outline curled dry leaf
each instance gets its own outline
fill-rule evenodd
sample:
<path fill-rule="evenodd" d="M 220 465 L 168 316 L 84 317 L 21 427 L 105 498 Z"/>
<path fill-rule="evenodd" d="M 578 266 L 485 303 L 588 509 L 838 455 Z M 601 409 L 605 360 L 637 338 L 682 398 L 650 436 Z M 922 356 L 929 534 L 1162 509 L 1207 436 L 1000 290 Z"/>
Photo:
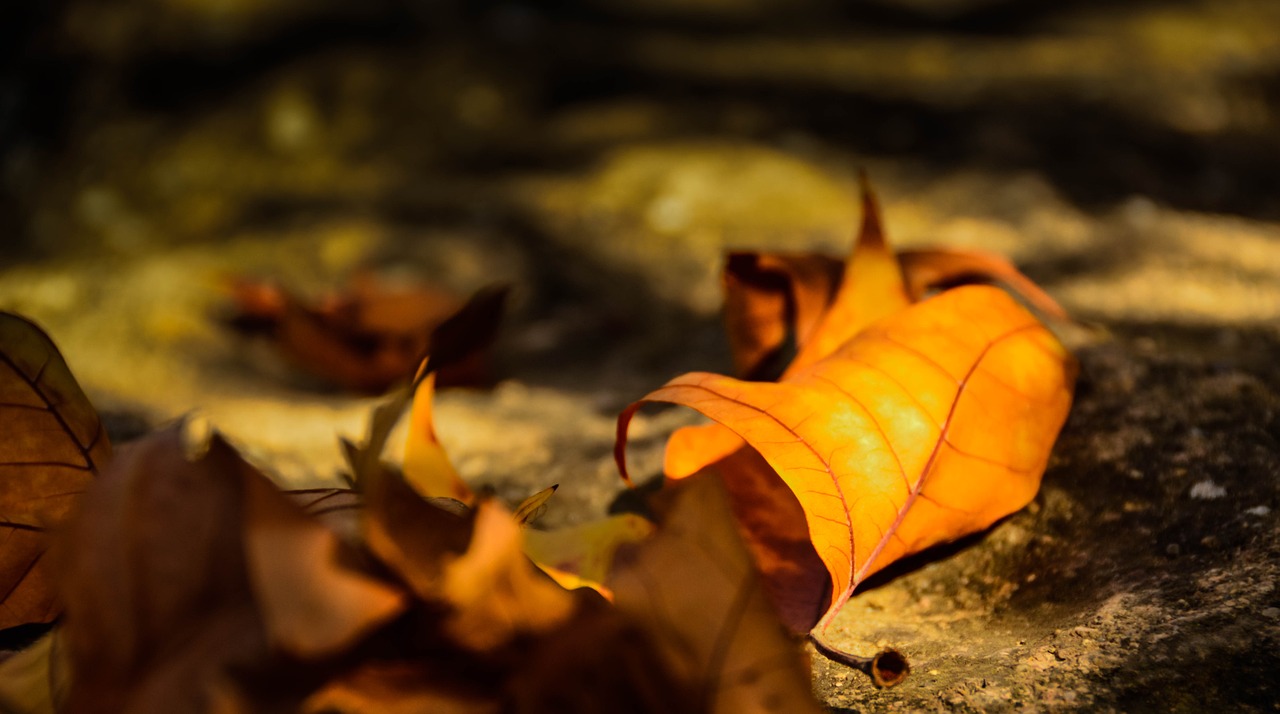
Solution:
<path fill-rule="evenodd" d="M 466 303 L 447 293 L 422 286 L 408 287 L 389 286 L 366 273 L 355 278 L 346 293 L 326 296 L 311 304 L 274 284 L 242 280 L 233 282 L 230 289 L 238 312 L 228 322 L 241 332 L 268 336 L 285 359 L 295 367 L 337 386 L 358 391 L 378 392 L 407 379 L 429 350 L 440 355 L 440 363 L 433 366 L 447 383 L 473 383 L 485 381 L 486 370 L 483 350 L 493 338 L 505 298 L 506 288 L 485 288 Z"/>
<path fill-rule="evenodd" d="M 546 510 L 552 497 L 558 489 L 559 484 L 555 484 L 528 497 L 518 504 L 513 514 L 514 519 L 521 525 L 527 525 L 538 519 Z"/>
<path fill-rule="evenodd" d="M 77 498 L 110 457 L 111 449 L 99 416 L 85 396 L 51 339 L 33 323 L 16 315 L 0 312 L 0 435 L 0 538 L 4 545 L 0 552 L 0 629 L 26 623 L 47 622 L 58 613 L 46 559 L 46 530 L 64 521 Z"/>
<path fill-rule="evenodd" d="M 1070 319 L 1057 302 L 1003 257 L 982 251 L 936 248 L 901 251 L 895 255 L 902 281 L 896 282 L 884 256 L 893 257 L 885 244 L 875 197 L 864 190 L 864 223 L 858 242 L 861 257 L 846 276 L 846 260 L 820 253 L 731 253 L 727 258 L 722 279 L 725 295 L 724 319 L 737 377 L 760 381 L 776 378 L 788 364 L 787 348 L 800 349 L 814 341 L 821 327 L 829 336 L 815 352 L 819 359 L 875 319 L 864 306 L 882 304 L 881 317 L 927 297 L 933 292 L 969 284 L 990 283 L 1005 287 L 1043 315 L 1059 322 Z M 836 320 L 823 320 L 837 302 L 855 308 Z M 866 280 L 866 268 L 879 273 L 888 280 Z M 878 254 L 872 265 L 865 265 L 873 254 Z"/>
<path fill-rule="evenodd" d="M 63 631 L 74 678 L 66 709 L 76 712 L 206 712 L 210 690 L 233 669 L 258 666 L 268 653 L 268 642 L 249 579 L 243 538 L 245 481 L 263 478 L 217 436 L 204 445 L 186 442 L 181 424 L 124 446 L 82 498 L 81 506 L 58 540 L 59 590 L 65 605 Z"/>
<path fill-rule="evenodd" d="M 270 701 L 303 697 L 323 681 L 326 670 L 281 669 L 280 654 L 315 662 L 350 651 L 381 625 L 401 614 L 409 605 L 404 591 L 374 576 L 358 552 L 273 485 L 216 433 L 193 438 L 193 431 L 180 424 L 125 446 L 89 491 L 58 543 L 61 591 L 67 605 L 63 630 L 74 678 L 66 710 L 80 712 L 240 711 L 242 683 L 250 693 L 264 688 L 256 679 L 269 678 L 271 695 L 246 709 L 259 712 Z M 343 499 L 349 492 L 292 494 L 315 504 Z"/>
<path fill-rule="evenodd" d="M 403 472 L 406 480 L 418 494 L 425 498 L 451 498 L 470 505 L 475 498 L 470 488 L 460 478 L 436 435 L 433 416 L 435 377 L 434 372 L 422 372 L 413 394 L 409 433 L 406 440 Z M 428 368 L 425 362 L 420 369 Z"/>
<path fill-rule="evenodd" d="M 474 510 L 460 514 L 446 510 L 420 497 L 400 475 L 387 468 L 369 474 L 365 481 L 367 507 L 364 520 L 364 540 L 379 559 L 392 569 L 420 600 L 447 604 L 451 612 L 443 627 L 452 641 L 477 651 L 494 650 L 519 635 L 545 631 L 562 622 L 573 608 L 567 592 L 539 573 L 523 553 L 522 529 L 509 512 L 493 501 L 482 501 Z"/>
<path fill-rule="evenodd" d="M 309 517 L 264 478 L 247 477 L 244 481 L 244 541 L 251 584 L 260 607 L 269 639 L 276 648 L 296 656 L 316 658 L 343 651 L 368 632 L 403 612 L 408 607 L 404 593 L 363 573 L 354 566 L 356 555 L 335 533 L 313 517 Z"/>
<path fill-rule="evenodd" d="M 623 549 L 608 581 L 619 611 L 641 623 L 655 638 L 660 656 L 688 694 L 692 710 L 730 714 L 770 712 L 820 712 L 810 693 L 809 675 L 797 647 L 777 619 L 737 533 L 726 495 L 717 480 L 705 475 L 686 480 L 671 494 L 655 535 L 641 544 Z"/>
<path fill-rule="evenodd" d="M 796 544 L 797 524 L 775 505 L 787 503 L 766 471 L 734 451 L 743 441 L 758 452 L 796 498 L 811 542 L 831 581 L 822 622 L 829 622 L 861 581 L 900 557 L 984 528 L 1026 504 L 1035 494 L 1051 448 L 1070 406 L 1075 361 L 1034 317 L 1000 290 L 983 286 L 963 286 L 911 306 L 898 266 L 884 243 L 874 203 L 868 192 L 863 230 L 832 306 L 778 383 L 745 382 L 709 373 L 692 373 L 673 380 L 624 412 L 619 419 L 618 463 L 624 469 L 625 425 L 644 401 L 665 401 L 692 407 L 718 422 L 674 437 L 667 455 L 668 475 L 678 477 L 715 463 L 731 492 L 740 521 L 764 532 L 751 541 L 787 624 L 799 632 L 811 626 L 813 574 L 799 580 L 770 574 L 784 545 Z"/>
<path fill-rule="evenodd" d="M 524 554 L 522 528 L 501 505 L 490 499 L 477 505 L 472 538 L 465 553 L 448 563 L 444 574 L 442 596 L 453 609 L 444 626 L 446 633 L 456 642 L 476 651 L 489 651 L 506 644 L 519 636 L 546 633 L 567 620 L 574 608 L 574 599 L 562 588 L 537 569 Z"/>

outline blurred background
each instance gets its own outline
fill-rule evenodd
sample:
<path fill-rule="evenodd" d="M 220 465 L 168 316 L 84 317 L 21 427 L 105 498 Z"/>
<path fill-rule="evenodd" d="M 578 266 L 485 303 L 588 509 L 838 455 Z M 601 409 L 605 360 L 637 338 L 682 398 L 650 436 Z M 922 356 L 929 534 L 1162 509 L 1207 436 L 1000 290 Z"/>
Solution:
<path fill-rule="evenodd" d="M 225 242 L 250 235 L 355 230 L 414 242 L 430 231 L 540 234 L 519 237 L 524 252 L 539 238 L 603 260 L 643 237 L 697 244 L 764 241 L 783 230 L 795 241 L 843 245 L 853 213 L 845 185 L 854 166 L 867 166 L 890 206 L 898 240 L 994 242 L 1042 263 L 1090 240 L 1088 219 L 1120 210 L 1137 225 L 1171 211 L 1280 219 L 1280 7 L 1267 0 L 1173 0 L 1115 3 L 1092 0 L 558 0 L 545 2 L 218 0 L 56 0 L 8 4 L 0 21 L 0 158 L 4 192 L 0 215 L 7 261 L 84 253 L 124 258 L 193 242 Z M 655 289 L 665 297 L 697 289 L 681 277 Z M 715 295 L 678 295 L 706 308 Z M 1005 231 L 1004 238 L 969 238 L 969 234 Z"/>

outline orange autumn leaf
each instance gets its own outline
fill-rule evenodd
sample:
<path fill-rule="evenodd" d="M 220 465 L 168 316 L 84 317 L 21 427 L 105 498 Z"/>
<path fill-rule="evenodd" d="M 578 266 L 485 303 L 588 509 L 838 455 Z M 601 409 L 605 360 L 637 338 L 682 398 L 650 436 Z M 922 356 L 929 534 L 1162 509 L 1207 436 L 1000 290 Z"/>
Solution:
<path fill-rule="evenodd" d="M 687 373 L 647 396 L 645 401 L 666 401 L 691 407 L 733 430 L 759 452 L 794 493 L 803 508 L 811 539 L 832 580 L 828 620 L 865 578 L 899 558 L 982 529 L 1027 504 L 1036 493 L 1051 447 L 1069 408 L 1074 369 L 1068 353 L 1033 316 L 996 288 L 970 286 L 946 292 L 869 328 L 830 357 L 791 375 L 781 383 L 751 383 L 708 373 Z"/>
<path fill-rule="evenodd" d="M 980 251 L 937 248 L 902 251 L 895 256 L 886 243 L 878 202 L 864 175 L 861 193 L 863 220 L 854 250 L 846 260 L 815 253 L 734 253 L 727 260 L 723 280 L 726 296 L 724 318 L 737 376 L 746 379 L 762 379 L 769 373 L 783 376 L 829 354 L 874 321 L 927 297 L 933 291 L 975 283 L 997 283 L 1014 293 L 1041 313 L 1056 320 L 1067 320 L 1066 313 L 1057 303 L 1005 258 Z M 673 479 L 686 477 L 743 447 L 742 439 L 721 424 L 680 428 L 670 438 L 664 460 L 664 475 Z M 777 365 L 790 334 L 798 353 L 784 371 Z"/>
<path fill-rule="evenodd" d="M 800 631 L 814 624 L 814 574 L 801 566 L 802 579 L 783 575 L 788 553 L 806 555 L 795 547 L 799 523 L 788 519 L 772 478 L 780 478 L 797 500 L 810 541 L 831 580 L 822 622 L 829 622 L 860 582 L 898 558 L 982 529 L 1026 504 L 1036 492 L 1053 443 L 1069 408 L 1075 369 L 1073 359 L 1040 322 L 1002 291 L 986 286 L 960 287 L 914 305 L 898 261 L 885 245 L 873 197 L 864 190 L 865 219 L 861 235 L 830 308 L 777 383 L 747 382 L 714 374 L 694 373 L 677 378 L 627 409 L 620 417 L 617 457 L 625 475 L 625 429 L 633 414 L 644 402 L 661 401 L 693 407 L 717 423 L 677 431 L 669 443 L 665 467 L 669 478 L 685 477 L 708 466 L 721 473 L 734 497 L 734 510 L 786 623 Z M 739 451 L 745 443 L 765 460 L 767 468 L 756 466 Z"/>
<path fill-rule="evenodd" d="M 782 374 L 782 378 L 828 355 L 874 321 L 904 309 L 910 302 L 896 258 L 887 247 L 876 198 L 864 176 L 862 187 L 863 220 L 856 244 L 844 267 L 834 292 L 822 311 L 806 316 L 804 343 L 798 345 L 798 352 Z M 712 424 L 677 430 L 668 446 L 664 471 L 671 479 L 687 476 L 743 447 L 741 438 L 723 425 Z M 732 319 L 734 302 L 731 296 L 727 315 L 731 342 L 737 354 L 741 342 L 734 337 L 755 328 L 759 323 L 736 325 Z M 820 273 L 809 260 L 796 260 L 788 263 L 795 276 L 812 276 Z M 806 303 L 810 314 L 814 312 L 814 299 Z M 619 446 L 623 441 L 623 432 L 619 431 Z M 732 288 L 732 281 L 727 281 L 726 286 Z"/>
<path fill-rule="evenodd" d="M 64 521 L 76 499 L 110 457 L 111 449 L 100 418 L 82 391 L 53 342 L 40 328 L 20 316 L 0 312 L 0 538 L 4 545 L 0 552 L 0 629 L 31 622 L 48 622 L 58 613 L 45 559 L 47 529 Z"/>
<path fill-rule="evenodd" d="M 855 246 L 845 265 L 842 277 L 833 299 L 807 341 L 798 347 L 798 352 L 783 374 L 783 378 L 828 356 L 873 322 L 901 311 L 912 302 L 907 293 L 897 259 L 886 243 L 877 200 L 864 176 L 862 180 L 863 220 Z"/>
<path fill-rule="evenodd" d="M 405 479 L 419 495 L 425 498 L 452 498 L 470 505 L 476 497 L 457 473 L 435 432 L 433 416 L 435 372 L 424 375 L 414 391 L 410 413 L 409 433 L 406 440 L 403 470 Z"/>

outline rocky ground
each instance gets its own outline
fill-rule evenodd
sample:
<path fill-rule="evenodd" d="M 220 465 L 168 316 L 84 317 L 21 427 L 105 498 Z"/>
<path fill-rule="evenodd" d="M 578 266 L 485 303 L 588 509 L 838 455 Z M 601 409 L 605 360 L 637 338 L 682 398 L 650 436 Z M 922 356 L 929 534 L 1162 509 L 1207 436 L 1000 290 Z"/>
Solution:
<path fill-rule="evenodd" d="M 542 523 L 550 527 L 602 515 L 621 494 L 611 456 L 614 414 L 627 403 L 681 371 L 729 367 L 717 321 L 719 256 L 729 247 L 844 250 L 857 220 L 853 176 L 865 166 L 878 187 L 895 244 L 981 247 L 1006 254 L 1094 330 L 1071 336 L 1083 367 L 1076 402 L 1037 501 L 986 534 L 899 565 L 849 603 L 830 639 L 855 652 L 892 644 L 909 655 L 914 673 L 901 687 L 878 692 L 858 674 L 814 658 L 816 691 L 834 711 L 1274 711 L 1280 707 L 1280 527 L 1280 42 L 1276 4 L 1266 1 L 1030 4 L 995 0 L 886 0 L 850 7 L 831 1 L 730 0 L 429 5 L 138 0 L 128 4 L 68 0 L 3 21 L 8 66 L 1 78 L 0 308 L 25 312 L 46 326 L 120 440 L 195 409 L 286 483 L 329 483 L 339 462 L 335 434 L 358 434 L 372 400 L 328 390 L 290 372 L 267 350 L 219 326 L 229 275 L 277 276 L 305 293 L 337 285 L 360 266 L 466 291 L 499 279 L 516 285 L 512 310 L 495 350 L 497 386 L 441 394 L 438 429 L 464 476 L 514 500 L 553 482 L 562 484 Z M 632 467 L 654 475 L 665 435 L 692 416 L 669 409 L 646 414 L 633 427 Z"/>

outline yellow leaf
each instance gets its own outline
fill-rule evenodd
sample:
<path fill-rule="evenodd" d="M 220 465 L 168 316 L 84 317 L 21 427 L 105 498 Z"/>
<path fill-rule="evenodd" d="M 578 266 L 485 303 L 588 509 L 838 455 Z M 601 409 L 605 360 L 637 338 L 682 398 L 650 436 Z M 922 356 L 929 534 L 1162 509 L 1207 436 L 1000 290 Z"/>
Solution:
<path fill-rule="evenodd" d="M 474 495 L 458 475 L 436 435 L 433 420 L 433 406 L 435 375 L 431 373 L 421 380 L 414 395 L 410 416 L 410 431 L 407 440 L 403 469 L 406 481 L 424 498 L 440 497 L 452 498 L 470 505 L 474 500 Z"/>

